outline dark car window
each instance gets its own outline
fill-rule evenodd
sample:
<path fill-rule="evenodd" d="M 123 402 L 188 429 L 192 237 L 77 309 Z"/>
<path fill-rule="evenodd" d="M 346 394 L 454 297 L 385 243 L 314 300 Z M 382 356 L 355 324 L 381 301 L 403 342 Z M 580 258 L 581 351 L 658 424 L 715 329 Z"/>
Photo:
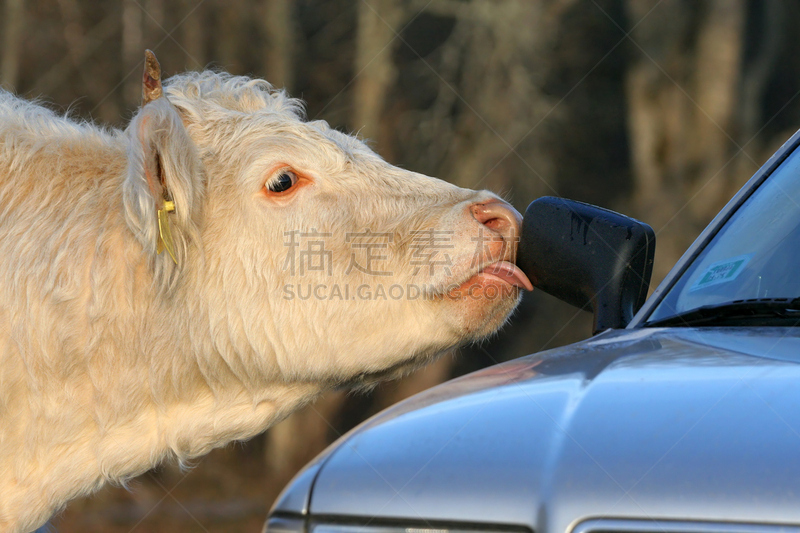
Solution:
<path fill-rule="evenodd" d="M 800 150 L 795 150 L 743 204 L 698 256 L 648 318 L 648 324 L 707 307 L 722 306 L 736 302 L 786 299 L 793 300 L 800 297 Z"/>

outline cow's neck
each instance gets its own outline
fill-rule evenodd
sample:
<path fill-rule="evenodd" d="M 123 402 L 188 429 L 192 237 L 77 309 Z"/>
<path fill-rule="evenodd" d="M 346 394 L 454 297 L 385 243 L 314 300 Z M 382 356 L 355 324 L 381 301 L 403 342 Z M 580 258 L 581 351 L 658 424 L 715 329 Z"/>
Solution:
<path fill-rule="evenodd" d="M 41 450 L 40 475 L 34 476 L 41 485 L 30 488 L 34 492 L 44 486 L 53 488 L 53 501 L 65 501 L 82 495 L 80 487 L 98 488 L 108 481 L 119 482 L 149 470 L 164 460 L 188 461 L 232 441 L 252 438 L 320 393 L 319 384 L 242 379 L 208 339 L 209 333 L 196 324 L 205 322 L 197 309 L 186 309 L 179 296 L 165 300 L 148 276 L 145 261 L 116 274 L 118 279 L 105 279 L 105 286 L 114 288 L 87 298 L 99 313 L 83 323 L 87 340 L 84 359 L 85 370 L 75 375 L 74 391 L 79 400 L 66 405 L 62 418 L 76 422 L 73 435 L 62 435 L 68 441 L 53 439 L 53 451 Z M 53 453 L 66 444 L 69 453 Z M 57 402 L 65 402 L 66 398 L 53 398 Z M 50 390 L 65 390 L 61 385 Z"/>

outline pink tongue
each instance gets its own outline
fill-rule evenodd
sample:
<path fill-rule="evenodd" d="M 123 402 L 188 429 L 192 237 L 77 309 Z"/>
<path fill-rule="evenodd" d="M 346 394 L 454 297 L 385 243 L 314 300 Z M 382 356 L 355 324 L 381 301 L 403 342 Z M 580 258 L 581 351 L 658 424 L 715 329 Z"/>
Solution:
<path fill-rule="evenodd" d="M 526 275 L 516 266 L 506 261 L 502 261 L 485 267 L 482 273 L 491 275 L 505 281 L 510 284 L 530 291 L 534 290 L 532 284 Z"/>

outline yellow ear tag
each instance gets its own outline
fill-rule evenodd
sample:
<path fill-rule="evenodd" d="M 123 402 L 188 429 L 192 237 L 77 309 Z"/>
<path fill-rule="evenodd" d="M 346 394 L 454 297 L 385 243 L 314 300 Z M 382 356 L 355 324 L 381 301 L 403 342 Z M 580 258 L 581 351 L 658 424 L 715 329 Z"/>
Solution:
<path fill-rule="evenodd" d="M 162 208 L 158 210 L 159 239 L 157 245 L 157 253 L 160 254 L 165 248 L 176 265 L 178 264 L 175 253 L 174 246 L 168 215 L 169 212 L 175 211 L 174 202 L 170 201 L 164 201 Z"/>

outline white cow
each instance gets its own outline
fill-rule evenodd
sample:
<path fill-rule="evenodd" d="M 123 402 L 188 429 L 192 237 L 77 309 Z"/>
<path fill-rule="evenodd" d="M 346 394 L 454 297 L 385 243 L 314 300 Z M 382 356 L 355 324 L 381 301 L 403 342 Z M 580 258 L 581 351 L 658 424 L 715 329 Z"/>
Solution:
<path fill-rule="evenodd" d="M 34 530 L 71 499 L 135 476 L 171 457 L 183 462 L 231 441 L 252 437 L 333 386 L 366 386 L 425 364 L 450 347 L 487 336 L 502 325 L 530 283 L 513 264 L 520 215 L 491 193 L 467 190 L 387 164 L 357 139 L 329 128 L 324 122 L 304 122 L 300 104 L 263 81 L 211 72 L 179 74 L 162 87 L 156 58 L 148 52 L 144 80 L 144 104 L 125 131 L 104 129 L 58 116 L 40 106 L 0 91 L 0 532 Z"/>

